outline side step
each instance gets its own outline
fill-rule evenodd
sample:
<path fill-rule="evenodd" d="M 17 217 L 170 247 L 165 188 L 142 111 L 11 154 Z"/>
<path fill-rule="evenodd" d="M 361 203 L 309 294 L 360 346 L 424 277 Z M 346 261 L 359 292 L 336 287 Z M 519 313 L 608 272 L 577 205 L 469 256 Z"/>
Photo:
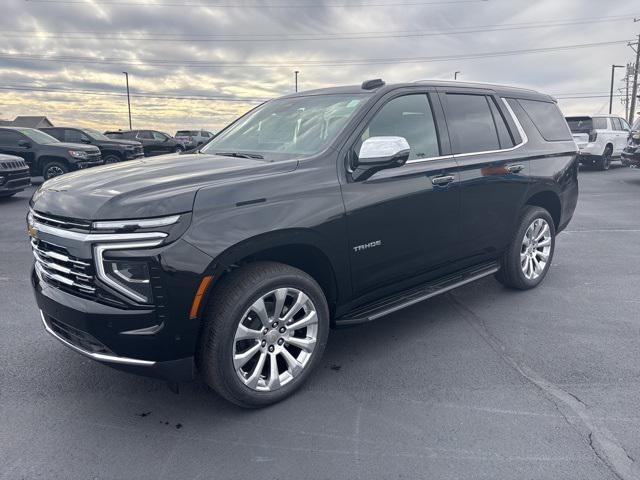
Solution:
<path fill-rule="evenodd" d="M 461 286 L 497 272 L 500 268 L 498 262 L 491 262 L 463 270 L 459 272 L 436 280 L 364 306 L 350 312 L 345 316 L 334 321 L 337 327 L 369 322 L 404 308 L 449 291 Z"/>

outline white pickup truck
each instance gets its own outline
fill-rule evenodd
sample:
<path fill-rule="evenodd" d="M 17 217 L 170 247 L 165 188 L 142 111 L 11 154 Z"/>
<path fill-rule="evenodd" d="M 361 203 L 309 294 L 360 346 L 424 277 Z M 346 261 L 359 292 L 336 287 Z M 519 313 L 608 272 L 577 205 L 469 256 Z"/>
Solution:
<path fill-rule="evenodd" d="M 599 115 L 595 116 L 574 116 L 566 118 L 568 124 L 579 150 L 579 159 L 581 164 L 595 166 L 601 170 L 608 170 L 611 164 L 612 158 L 621 158 L 621 154 L 627 144 L 631 129 L 626 120 L 614 115 Z"/>

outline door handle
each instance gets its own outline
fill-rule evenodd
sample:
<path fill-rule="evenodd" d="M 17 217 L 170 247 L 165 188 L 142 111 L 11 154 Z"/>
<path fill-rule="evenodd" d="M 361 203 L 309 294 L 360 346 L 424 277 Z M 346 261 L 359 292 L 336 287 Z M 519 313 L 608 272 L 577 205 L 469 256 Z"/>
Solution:
<path fill-rule="evenodd" d="M 508 165 L 506 168 L 506 170 L 510 173 L 517 173 L 523 170 L 524 169 L 524 165 L 520 164 L 516 164 L 512 165 Z"/>
<path fill-rule="evenodd" d="M 455 177 L 452 175 L 444 175 L 446 176 L 441 176 L 433 178 L 432 180 L 432 184 L 438 186 L 443 186 L 447 185 L 453 181 L 454 181 Z"/>

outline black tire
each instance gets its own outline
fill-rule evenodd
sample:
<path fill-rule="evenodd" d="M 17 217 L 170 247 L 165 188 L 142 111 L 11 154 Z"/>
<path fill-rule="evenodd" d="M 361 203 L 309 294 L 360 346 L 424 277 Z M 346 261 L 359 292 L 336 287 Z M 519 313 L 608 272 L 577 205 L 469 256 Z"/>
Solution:
<path fill-rule="evenodd" d="M 178 146 L 177 146 L 174 151 L 174 153 L 180 154 L 185 150 L 182 147 Z"/>
<path fill-rule="evenodd" d="M 55 177 L 70 172 L 69 166 L 66 162 L 62 161 L 52 160 L 46 162 L 43 166 L 42 171 L 42 175 L 45 181 Z"/>
<path fill-rule="evenodd" d="M 204 326 L 199 339 L 199 346 L 196 358 L 198 367 L 206 383 L 224 398 L 237 405 L 247 408 L 258 408 L 278 402 L 291 395 L 308 377 L 320 361 L 326 344 L 329 330 L 329 311 L 323 291 L 314 279 L 304 272 L 288 265 L 272 262 L 256 262 L 242 267 L 229 274 L 213 292 L 211 301 L 204 314 Z M 317 341 L 306 366 L 300 373 L 284 385 L 272 391 L 260 391 L 250 388 L 241 381 L 233 363 L 235 332 L 244 315 L 255 301 L 272 290 L 283 287 L 294 288 L 306 294 L 313 303 L 316 310 L 318 320 Z"/>
<path fill-rule="evenodd" d="M 117 163 L 121 161 L 120 157 L 114 154 L 109 154 L 111 155 L 108 155 L 103 158 L 104 162 L 104 164 L 108 164 Z"/>
<path fill-rule="evenodd" d="M 534 206 L 526 206 L 523 210 L 520 217 L 517 228 L 507 249 L 504 253 L 500 261 L 500 269 L 496 274 L 497 280 L 507 287 L 520 290 L 525 290 L 533 288 L 540 284 L 548 272 L 551 265 L 555 248 L 555 226 L 552 218 L 548 211 L 540 207 Z M 521 262 L 521 254 L 523 254 L 523 243 L 526 231 L 533 223 L 536 219 L 543 219 L 548 225 L 550 232 L 550 251 L 548 258 L 544 267 L 537 277 L 531 279 L 526 277 Z"/>
<path fill-rule="evenodd" d="M 598 159 L 597 166 L 598 170 L 605 171 L 609 169 L 611 165 L 612 157 L 612 148 L 610 147 L 606 147 L 604 152 L 602 156 Z"/>

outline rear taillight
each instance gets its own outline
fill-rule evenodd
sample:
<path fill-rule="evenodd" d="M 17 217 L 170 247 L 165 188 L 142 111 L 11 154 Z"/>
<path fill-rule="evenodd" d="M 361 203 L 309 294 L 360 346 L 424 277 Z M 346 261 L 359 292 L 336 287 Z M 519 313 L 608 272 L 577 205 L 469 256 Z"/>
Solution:
<path fill-rule="evenodd" d="M 595 131 L 591 131 L 589 134 L 589 142 L 591 143 L 596 141 L 597 137 L 597 132 Z"/>

